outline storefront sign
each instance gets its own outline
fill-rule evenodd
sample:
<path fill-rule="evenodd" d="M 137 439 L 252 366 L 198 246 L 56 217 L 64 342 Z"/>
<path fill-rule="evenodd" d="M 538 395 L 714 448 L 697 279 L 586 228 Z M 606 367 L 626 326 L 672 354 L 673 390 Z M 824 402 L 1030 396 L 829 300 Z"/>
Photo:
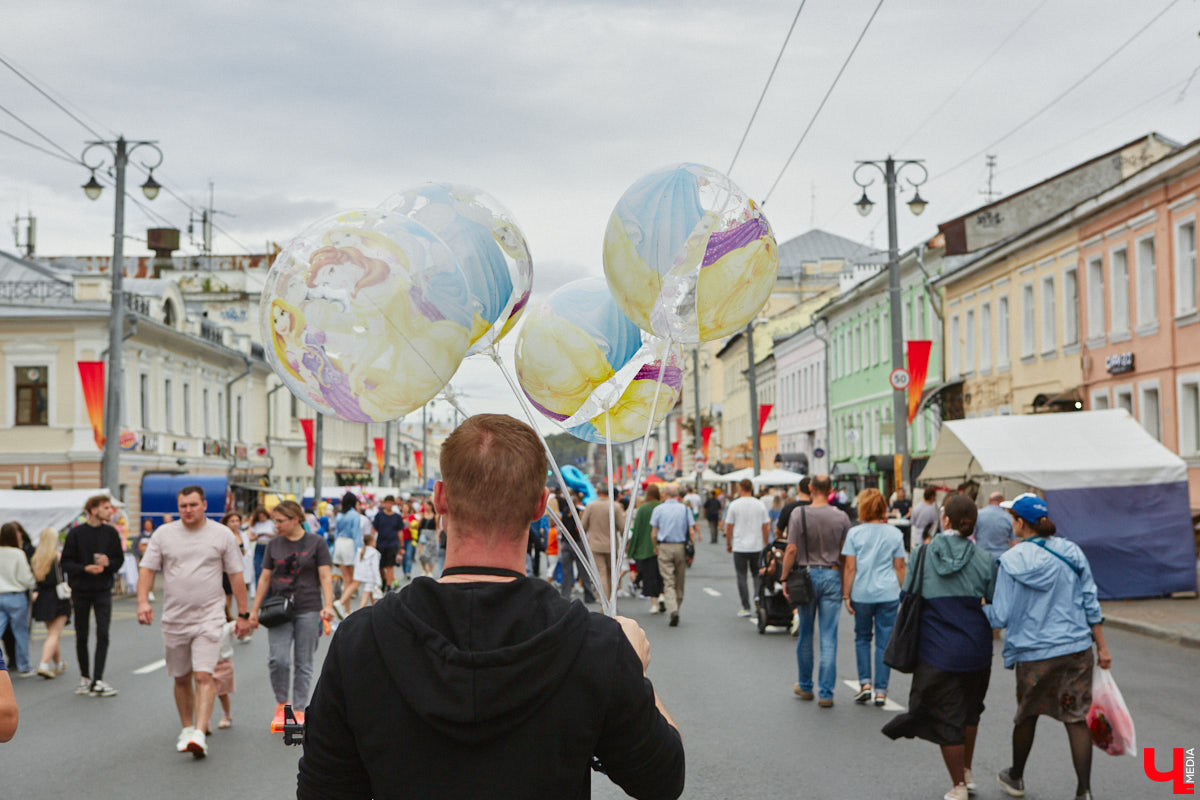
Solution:
<path fill-rule="evenodd" d="M 189 451 L 189 442 L 176 440 L 173 444 L 173 448 L 174 452 L 183 452 L 185 453 Z"/>
<path fill-rule="evenodd" d="M 1106 369 L 1109 374 L 1120 374 L 1134 371 L 1134 354 L 1131 352 L 1127 352 L 1106 357 Z"/>
<path fill-rule="evenodd" d="M 142 451 L 157 452 L 159 443 L 157 435 L 151 434 L 142 434 L 141 437 L 140 448 Z"/>
<path fill-rule="evenodd" d="M 239 444 L 234 446 L 235 458 L 240 459 L 246 459 L 248 454 L 248 450 L 246 445 L 242 444 Z"/>
<path fill-rule="evenodd" d="M 221 456 L 226 454 L 224 443 L 218 440 L 208 439 L 203 443 L 203 451 L 204 455 L 215 456 Z"/>

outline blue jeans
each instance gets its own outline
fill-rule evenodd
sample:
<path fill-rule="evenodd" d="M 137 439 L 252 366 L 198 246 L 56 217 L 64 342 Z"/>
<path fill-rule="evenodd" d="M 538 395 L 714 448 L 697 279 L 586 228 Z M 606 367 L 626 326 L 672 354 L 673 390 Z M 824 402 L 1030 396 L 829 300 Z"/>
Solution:
<path fill-rule="evenodd" d="M 798 607 L 799 621 L 797 649 L 798 681 L 801 690 L 811 692 L 813 688 L 814 627 L 819 613 L 820 661 L 818 681 L 818 696 L 822 699 L 832 699 L 836 680 L 836 657 L 838 624 L 842 602 L 842 584 L 840 571 L 834 569 L 809 569 L 814 591 L 814 602 Z"/>
<path fill-rule="evenodd" d="M 871 684 L 877 693 L 886 693 L 890 675 L 890 668 L 884 664 L 883 657 L 895 622 L 899 600 L 889 602 L 863 603 L 852 601 L 851 605 L 855 613 L 855 645 L 859 685 Z M 875 660 L 874 681 L 872 681 L 871 662 L 871 645 L 873 632 L 875 639 Z"/>
<path fill-rule="evenodd" d="M 29 660 L 29 603 L 27 594 L 23 592 L 0 593 L 0 637 L 9 626 L 13 632 L 15 644 L 16 672 L 28 672 L 31 668 Z"/>
<path fill-rule="evenodd" d="M 414 545 L 412 541 L 407 541 L 402 543 L 402 569 L 403 573 L 406 577 L 410 576 L 415 550 Z"/>

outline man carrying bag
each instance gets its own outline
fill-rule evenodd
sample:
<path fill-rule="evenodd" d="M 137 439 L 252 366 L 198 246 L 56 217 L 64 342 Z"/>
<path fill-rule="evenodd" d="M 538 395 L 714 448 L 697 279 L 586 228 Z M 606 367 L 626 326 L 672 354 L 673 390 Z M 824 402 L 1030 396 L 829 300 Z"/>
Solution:
<path fill-rule="evenodd" d="M 817 475 L 812 480 L 812 505 L 798 509 L 801 513 L 793 513 L 788 524 L 788 546 L 785 552 L 782 573 L 787 576 L 784 591 L 799 613 L 797 653 L 798 681 L 792 689 L 803 700 L 814 700 L 813 681 L 814 638 L 819 615 L 820 663 L 818 682 L 819 705 L 823 708 L 832 708 L 836 673 L 837 633 L 842 601 L 842 572 L 844 560 L 840 552 L 851 523 L 846 513 L 829 505 L 827 499 L 831 486 L 829 475 Z M 804 580 L 800 575 L 792 576 L 793 566 L 807 571 L 811 594 L 809 602 L 803 603 Z M 793 598 L 793 586 L 799 590 Z"/>

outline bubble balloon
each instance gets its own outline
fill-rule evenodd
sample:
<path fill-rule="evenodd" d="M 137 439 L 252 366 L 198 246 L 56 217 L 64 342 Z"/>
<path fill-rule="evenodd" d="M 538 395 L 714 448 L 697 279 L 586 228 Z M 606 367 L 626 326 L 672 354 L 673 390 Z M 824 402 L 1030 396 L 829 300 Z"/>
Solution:
<path fill-rule="evenodd" d="M 383 207 L 414 219 L 440 237 L 455 254 L 464 273 L 473 303 L 471 342 L 468 355 L 482 351 L 501 339 L 515 324 L 528 302 L 532 280 L 532 261 L 523 233 L 508 210 L 490 194 L 471 186 L 447 183 L 428 183 L 388 198 Z"/>
<path fill-rule="evenodd" d="M 321 412 L 354 422 L 388 421 L 401 417 L 432 399 L 451 378 L 467 350 L 471 329 L 470 298 L 461 268 L 448 246 L 429 230 L 406 216 L 377 209 L 344 212 L 321 220 L 292 240 L 273 262 L 261 296 L 260 320 L 268 361 L 293 394 Z"/>
<path fill-rule="evenodd" d="M 609 220 L 604 240 L 604 272 L 620 309 L 642 329 L 675 342 L 693 343 L 718 339 L 742 328 L 756 315 L 771 294 L 778 272 L 778 249 L 771 227 L 760 208 L 723 174 L 700 164 L 685 163 L 657 170 L 636 181 L 619 200 Z"/>
<path fill-rule="evenodd" d="M 591 442 L 629 442 L 645 434 L 647 426 L 659 424 L 679 398 L 682 382 L 682 353 L 679 347 L 641 331 L 617 306 L 603 278 L 577 280 L 558 289 L 526 319 L 516 342 L 515 366 L 518 380 L 525 394 L 542 414 L 559 423 L 572 435 Z"/>

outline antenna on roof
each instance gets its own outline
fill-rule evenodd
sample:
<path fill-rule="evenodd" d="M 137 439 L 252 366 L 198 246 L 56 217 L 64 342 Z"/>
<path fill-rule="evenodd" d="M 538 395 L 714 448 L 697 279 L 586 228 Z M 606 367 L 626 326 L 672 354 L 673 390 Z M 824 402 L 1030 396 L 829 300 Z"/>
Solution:
<path fill-rule="evenodd" d="M 987 189 L 980 192 L 984 196 L 988 203 L 990 203 L 999 198 L 1002 194 L 1001 190 L 995 189 L 993 184 L 997 160 L 997 156 L 993 154 L 986 155 L 986 161 L 988 172 L 987 185 Z"/>

